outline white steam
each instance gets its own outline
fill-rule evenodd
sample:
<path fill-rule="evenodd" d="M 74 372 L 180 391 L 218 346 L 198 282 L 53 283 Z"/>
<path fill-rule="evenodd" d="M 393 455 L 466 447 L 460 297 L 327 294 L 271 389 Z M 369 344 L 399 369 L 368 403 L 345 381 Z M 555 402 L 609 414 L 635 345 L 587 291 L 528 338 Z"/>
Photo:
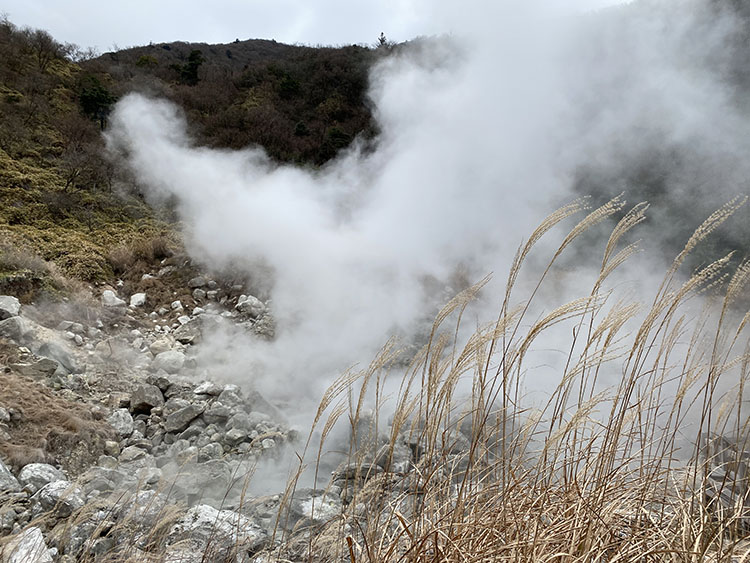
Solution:
<path fill-rule="evenodd" d="M 726 75 L 725 51 L 739 24 L 734 17 L 711 10 L 697 2 L 641 3 L 584 16 L 539 9 L 539 3 L 500 2 L 498 6 L 434 7 L 436 21 L 450 22 L 451 36 L 422 42 L 404 54 L 386 59 L 372 71 L 370 94 L 382 133 L 375 152 L 362 153 L 355 147 L 320 171 L 271 164 L 260 148 L 233 152 L 196 147 L 178 110 L 167 102 L 130 94 L 117 105 L 108 136 L 112 146 L 124 152 L 142 184 L 158 194 L 175 196 L 185 223 L 188 249 L 198 259 L 215 267 L 235 266 L 254 276 L 261 271 L 272 271 L 271 293 L 278 337 L 274 342 L 249 342 L 237 347 L 263 366 L 255 384 L 317 399 L 319 391 L 341 370 L 357 362 L 367 363 L 375 351 L 395 332 L 411 333 L 419 319 L 433 315 L 434 302 L 424 296 L 428 279 L 444 283 L 460 268 L 474 282 L 490 271 L 498 272 L 498 287 L 517 246 L 550 211 L 574 197 L 571 187 L 583 168 L 609 178 L 627 161 L 667 145 L 690 145 L 690 166 L 727 170 L 717 200 L 742 189 L 735 180 L 747 176 L 748 118 L 738 107 Z M 496 316 L 497 302 L 490 287 L 486 318 Z M 670 179 L 674 184 L 692 168 L 680 168 Z"/>

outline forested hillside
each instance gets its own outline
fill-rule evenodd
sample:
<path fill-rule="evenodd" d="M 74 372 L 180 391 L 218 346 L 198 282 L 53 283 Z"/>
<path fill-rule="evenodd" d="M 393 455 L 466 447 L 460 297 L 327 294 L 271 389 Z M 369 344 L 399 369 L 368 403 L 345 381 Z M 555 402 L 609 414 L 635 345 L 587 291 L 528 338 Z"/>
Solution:
<path fill-rule="evenodd" d="M 132 48 L 95 57 L 71 45 L 63 45 L 43 30 L 20 29 L 6 19 L 0 22 L 0 271 L 0 286 L 10 290 L 33 293 L 41 288 L 54 289 L 63 276 L 86 281 L 107 280 L 136 263 L 161 259 L 179 244 L 167 209 L 155 211 L 144 203 L 133 180 L 106 155 L 101 131 L 106 130 L 109 112 L 116 100 L 128 92 L 137 91 L 169 98 L 184 108 L 197 141 L 210 146 L 236 148 L 259 144 L 275 160 L 316 167 L 323 164 L 357 137 L 371 138 L 375 133 L 366 97 L 369 66 L 391 50 L 385 43 L 380 50 L 361 46 L 316 48 L 286 45 L 266 40 L 237 41 L 227 45 L 174 43 Z"/>

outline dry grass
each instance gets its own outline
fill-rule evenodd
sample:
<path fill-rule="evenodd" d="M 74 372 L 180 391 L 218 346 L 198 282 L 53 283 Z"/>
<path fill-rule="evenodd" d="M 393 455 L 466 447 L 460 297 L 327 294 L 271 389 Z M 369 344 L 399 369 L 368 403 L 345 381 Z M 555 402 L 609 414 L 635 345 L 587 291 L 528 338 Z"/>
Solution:
<path fill-rule="evenodd" d="M 333 424 L 345 420 L 353 434 L 347 462 L 357 464 L 361 471 L 350 482 L 355 494 L 341 516 L 318 533 L 306 536 L 306 557 L 311 561 L 373 562 L 488 561 L 613 562 L 617 561 L 734 562 L 747 553 L 750 507 L 748 496 L 748 416 L 743 407 L 750 346 L 745 330 L 749 315 L 737 319 L 732 307 L 750 278 L 747 262 L 730 275 L 726 256 L 682 279 L 678 271 L 687 254 L 736 209 L 738 202 L 731 202 L 701 225 L 668 271 L 650 306 L 618 301 L 607 286 L 608 278 L 636 249 L 631 245 L 618 250 L 620 238 L 644 219 L 645 205 L 626 212 L 606 244 L 599 274 L 588 294 L 531 319 L 536 295 L 564 249 L 590 227 L 622 210 L 624 203 L 617 198 L 589 214 L 569 232 L 525 300 L 514 300 L 515 284 L 533 245 L 552 227 L 582 207 L 577 203 L 551 215 L 520 249 L 510 271 L 505 299 L 496 322 L 479 328 L 465 342 L 459 338 L 462 313 L 484 282 L 458 295 L 437 317 L 429 342 L 403 375 L 394 405 L 386 406 L 387 376 L 394 365 L 392 345 L 363 373 L 342 375 L 325 396 L 315 420 L 321 440 L 317 463 Z M 572 326 L 568 355 L 544 400 L 531 400 L 524 392 L 530 354 L 555 326 Z M 409 473 L 396 473 L 387 461 L 405 441 L 415 453 Z M 368 477 L 373 458 L 385 459 L 385 472 Z M 690 314 L 688 308 L 701 295 L 707 302 L 701 315 Z M 604 374 L 619 376 L 615 387 L 601 384 Z M 374 414 L 364 417 L 367 400 L 375 402 Z M 725 288 L 724 299 L 714 297 L 717 286 Z"/>
<path fill-rule="evenodd" d="M 28 463 L 39 462 L 53 463 L 60 462 L 71 475 L 75 476 L 93 463 L 103 452 L 104 441 L 115 437 L 111 428 L 105 421 L 94 420 L 90 409 L 84 405 L 66 400 L 41 384 L 13 373 L 2 373 L 0 377 L 0 405 L 18 413 L 8 426 L 9 441 L 0 441 L 0 457 L 16 471 Z"/>

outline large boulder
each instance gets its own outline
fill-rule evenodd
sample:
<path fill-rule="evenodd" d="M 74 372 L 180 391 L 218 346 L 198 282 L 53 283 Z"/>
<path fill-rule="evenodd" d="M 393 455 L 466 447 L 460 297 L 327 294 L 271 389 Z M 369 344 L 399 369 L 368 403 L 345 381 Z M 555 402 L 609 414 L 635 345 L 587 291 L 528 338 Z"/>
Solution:
<path fill-rule="evenodd" d="M 65 479 L 65 475 L 53 466 L 45 463 L 32 463 L 24 466 L 18 474 L 18 479 L 21 484 L 33 493 L 35 493 L 48 484 L 57 481 Z"/>
<path fill-rule="evenodd" d="M 20 303 L 18 299 L 12 296 L 1 295 L 0 298 L 0 320 L 3 320 L 12 317 L 18 316 L 20 312 Z"/>
<path fill-rule="evenodd" d="M 65 346 L 53 341 L 49 341 L 44 343 L 37 349 L 36 354 L 39 356 L 45 357 L 56 361 L 70 373 L 79 373 L 81 370 L 73 356 L 69 352 Z"/>
<path fill-rule="evenodd" d="M 10 364 L 10 367 L 19 374 L 34 379 L 43 379 L 51 376 L 56 372 L 60 365 L 57 361 L 49 358 L 43 358 L 38 361 Z"/>
<path fill-rule="evenodd" d="M 34 339 L 35 332 L 33 323 L 23 317 L 17 316 L 13 316 L 0 321 L 0 336 L 4 337 L 20 345 L 25 345 Z"/>

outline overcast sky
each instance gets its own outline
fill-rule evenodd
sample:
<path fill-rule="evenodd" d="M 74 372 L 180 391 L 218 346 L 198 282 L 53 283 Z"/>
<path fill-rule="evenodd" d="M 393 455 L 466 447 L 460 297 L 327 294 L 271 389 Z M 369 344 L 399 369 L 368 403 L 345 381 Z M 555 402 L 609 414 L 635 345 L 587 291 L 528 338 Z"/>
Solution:
<path fill-rule="evenodd" d="M 402 41 L 418 36 L 452 32 L 453 22 L 439 14 L 438 3 L 431 0 L 215 0 L 209 4 L 204 1 L 190 0 L 164 0 L 157 2 L 149 0 L 77 0 L 65 2 L 58 0 L 0 0 L 0 11 L 19 27 L 28 26 L 47 30 L 59 41 L 77 44 L 82 47 L 95 47 L 102 52 L 132 46 L 181 40 L 195 42 L 228 43 L 237 39 L 263 38 L 288 43 L 339 45 L 357 43 L 373 44 L 382 30 L 391 40 Z M 615 4 L 618 0 L 547 0 L 545 4 L 573 4 L 584 10 Z M 478 10 L 489 0 L 472 2 Z"/>

